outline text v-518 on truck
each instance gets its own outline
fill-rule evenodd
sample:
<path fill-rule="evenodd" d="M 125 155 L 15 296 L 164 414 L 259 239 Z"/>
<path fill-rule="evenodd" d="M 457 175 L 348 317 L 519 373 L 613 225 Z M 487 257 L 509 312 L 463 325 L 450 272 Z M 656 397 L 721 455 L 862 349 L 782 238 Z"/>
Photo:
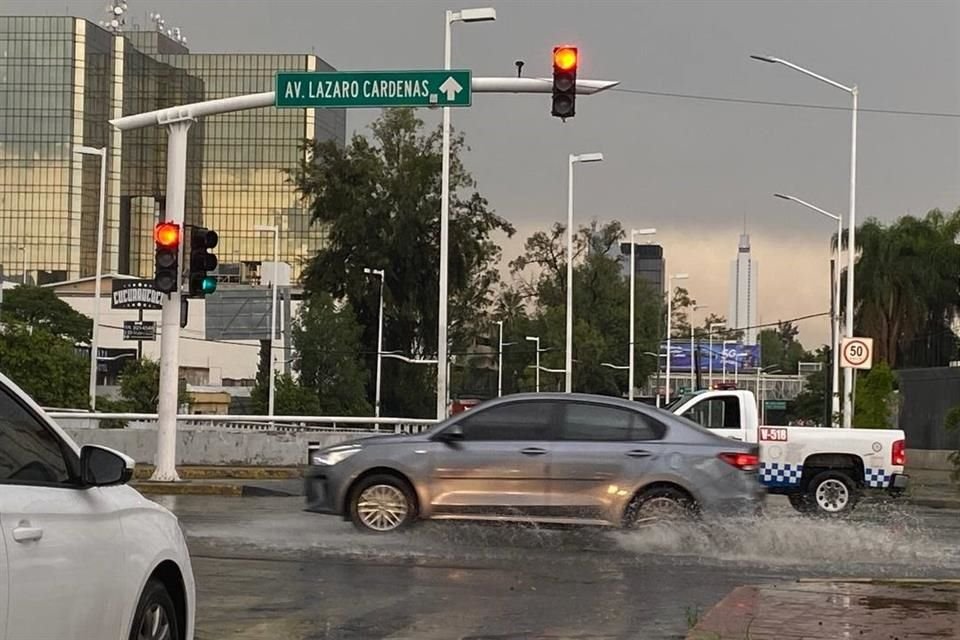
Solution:
<path fill-rule="evenodd" d="M 745 390 L 701 391 L 680 397 L 667 408 L 675 414 L 689 419 L 721 435 L 760 446 L 760 480 L 770 493 L 786 495 L 794 508 L 801 512 L 840 515 L 852 510 L 863 493 L 869 491 L 885 491 L 893 495 L 899 495 L 907 487 L 908 477 L 904 472 L 906 444 L 904 431 L 891 429 L 842 429 L 807 427 L 760 426 L 754 393 Z"/>

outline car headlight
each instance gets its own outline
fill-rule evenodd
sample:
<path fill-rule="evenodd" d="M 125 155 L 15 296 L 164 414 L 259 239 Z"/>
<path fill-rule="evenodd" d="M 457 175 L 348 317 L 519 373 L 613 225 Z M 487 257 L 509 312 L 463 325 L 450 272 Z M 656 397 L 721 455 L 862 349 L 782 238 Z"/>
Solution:
<path fill-rule="evenodd" d="M 336 447 L 320 451 L 316 453 L 312 456 L 312 463 L 316 465 L 333 466 L 343 461 L 357 453 L 361 450 L 361 446 L 349 446 L 345 447 Z"/>

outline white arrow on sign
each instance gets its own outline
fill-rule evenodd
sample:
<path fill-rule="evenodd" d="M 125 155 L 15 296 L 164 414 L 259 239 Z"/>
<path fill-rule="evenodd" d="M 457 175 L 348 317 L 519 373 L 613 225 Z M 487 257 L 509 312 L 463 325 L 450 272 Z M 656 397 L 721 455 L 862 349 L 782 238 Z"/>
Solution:
<path fill-rule="evenodd" d="M 453 101 L 458 93 L 462 91 L 463 88 L 461 84 L 456 81 L 451 75 L 439 87 L 440 91 L 445 93 L 448 101 Z"/>

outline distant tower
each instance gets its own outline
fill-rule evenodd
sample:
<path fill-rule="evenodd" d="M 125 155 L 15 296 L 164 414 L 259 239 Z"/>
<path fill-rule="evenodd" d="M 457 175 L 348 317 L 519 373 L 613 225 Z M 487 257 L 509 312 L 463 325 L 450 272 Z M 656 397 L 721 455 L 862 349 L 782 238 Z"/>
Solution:
<path fill-rule="evenodd" d="M 731 262 L 730 277 L 729 302 L 727 324 L 728 328 L 743 331 L 745 344 L 756 344 L 758 332 L 757 326 L 757 300 L 758 262 L 751 257 L 749 234 L 743 233 L 740 237 L 737 258 Z"/>

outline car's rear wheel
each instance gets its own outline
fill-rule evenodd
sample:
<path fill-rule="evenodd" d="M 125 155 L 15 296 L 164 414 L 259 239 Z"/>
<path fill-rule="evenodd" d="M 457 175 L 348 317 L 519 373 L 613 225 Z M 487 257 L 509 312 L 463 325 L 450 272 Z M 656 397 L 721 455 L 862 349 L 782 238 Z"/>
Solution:
<path fill-rule="evenodd" d="M 694 516 L 696 506 L 694 502 L 686 493 L 671 487 L 656 487 L 642 492 L 635 496 L 628 506 L 624 515 L 623 523 L 626 528 L 634 528 L 650 524 L 686 520 Z"/>
<path fill-rule="evenodd" d="M 806 496 L 811 505 L 811 511 L 815 514 L 832 517 L 845 515 L 851 511 L 857 503 L 859 496 L 855 481 L 847 474 L 841 471 L 829 470 L 820 473 L 812 478 L 808 485 Z"/>
<path fill-rule="evenodd" d="M 131 631 L 128 640 L 181 640 L 181 631 L 178 627 L 176 611 L 172 598 L 163 584 L 155 579 L 150 579 L 147 584 L 137 606 Z"/>
<path fill-rule="evenodd" d="M 375 533 L 387 533 L 399 530 L 409 525 L 416 517 L 416 504 L 413 490 L 405 480 L 392 475 L 375 475 L 363 479 L 355 486 L 351 493 L 349 509 L 351 521 L 361 531 Z"/>

